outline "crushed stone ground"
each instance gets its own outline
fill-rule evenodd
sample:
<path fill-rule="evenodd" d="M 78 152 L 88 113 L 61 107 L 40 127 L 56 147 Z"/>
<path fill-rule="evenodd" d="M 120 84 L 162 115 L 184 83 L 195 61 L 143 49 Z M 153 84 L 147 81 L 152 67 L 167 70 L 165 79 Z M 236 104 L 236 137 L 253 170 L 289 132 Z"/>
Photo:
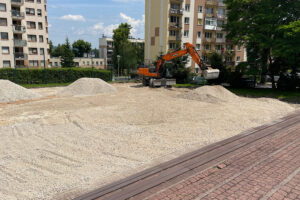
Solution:
<path fill-rule="evenodd" d="M 296 110 L 294 106 L 272 99 L 252 99 L 237 97 L 222 88 L 214 88 L 204 87 L 192 91 L 185 89 L 172 89 L 139 87 L 135 84 L 113 84 L 118 92 L 100 94 L 93 96 L 74 96 L 50 98 L 23 104 L 0 105 L 0 199 L 10 200 L 63 199 L 70 199 L 91 190 L 120 179 L 209 144 L 231 137 L 251 128 L 273 121 Z M 58 95 L 64 88 L 45 88 L 41 89 L 33 89 L 32 91 L 48 96 Z M 224 100 L 212 102 L 210 98 L 206 102 L 203 98 L 191 100 L 180 96 L 198 92 L 202 95 Z M 217 89 L 222 91 L 219 93 L 215 93 Z"/>
<path fill-rule="evenodd" d="M 106 93 L 116 92 L 116 90 L 113 86 L 98 78 L 81 78 L 76 81 L 61 91 L 60 91 L 59 95 L 62 96 L 72 96 L 93 95 L 101 94 Z"/>
<path fill-rule="evenodd" d="M 32 91 L 22 87 L 8 80 L 0 80 L 0 103 L 5 103 L 18 101 L 23 100 L 29 100 L 41 98 L 41 95 L 36 93 Z"/>

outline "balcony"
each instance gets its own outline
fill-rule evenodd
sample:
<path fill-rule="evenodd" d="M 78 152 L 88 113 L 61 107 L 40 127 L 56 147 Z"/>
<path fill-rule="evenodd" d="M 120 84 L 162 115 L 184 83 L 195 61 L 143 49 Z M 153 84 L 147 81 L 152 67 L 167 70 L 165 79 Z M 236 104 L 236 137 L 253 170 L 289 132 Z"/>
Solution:
<path fill-rule="evenodd" d="M 17 47 L 23 47 L 27 46 L 27 41 L 26 40 L 16 39 L 14 41 L 14 46 Z"/>
<path fill-rule="evenodd" d="M 20 19 L 20 20 L 25 18 L 25 16 L 24 12 L 16 11 L 17 10 L 12 10 L 12 18 L 15 19 Z"/>
<path fill-rule="evenodd" d="M 24 5 L 24 0 L 11 0 L 11 4 L 14 6 L 20 6 Z"/>
<path fill-rule="evenodd" d="M 205 30 L 217 30 L 217 26 L 211 25 L 205 25 Z"/>
<path fill-rule="evenodd" d="M 217 14 L 217 18 L 220 19 L 224 20 L 225 19 L 227 18 L 226 15 L 222 14 Z"/>
<path fill-rule="evenodd" d="M 17 25 L 13 25 L 13 32 L 16 33 L 25 33 L 26 32 L 26 28 L 23 26 Z"/>
<path fill-rule="evenodd" d="M 173 15 L 183 15 L 183 10 L 181 9 L 175 9 L 171 8 L 169 13 Z"/>
<path fill-rule="evenodd" d="M 28 60 L 28 55 L 24 53 L 20 52 L 16 52 L 15 55 L 15 60 Z"/>
<path fill-rule="evenodd" d="M 178 23 L 172 22 L 171 21 L 169 25 L 170 29 L 177 29 L 177 30 L 182 28 L 182 26 Z"/>
<path fill-rule="evenodd" d="M 207 6 L 217 6 L 218 4 L 218 0 L 207 0 L 206 3 Z"/>
<path fill-rule="evenodd" d="M 169 36 L 169 41 L 171 41 L 178 42 L 176 41 L 180 42 L 181 41 L 181 37 L 179 36 Z"/>
<path fill-rule="evenodd" d="M 222 1 L 224 0 L 219 0 L 218 5 L 220 7 L 226 7 L 226 4 Z"/>
<path fill-rule="evenodd" d="M 215 42 L 216 39 L 213 37 L 211 38 L 204 38 L 203 42 L 206 43 L 211 43 Z"/>

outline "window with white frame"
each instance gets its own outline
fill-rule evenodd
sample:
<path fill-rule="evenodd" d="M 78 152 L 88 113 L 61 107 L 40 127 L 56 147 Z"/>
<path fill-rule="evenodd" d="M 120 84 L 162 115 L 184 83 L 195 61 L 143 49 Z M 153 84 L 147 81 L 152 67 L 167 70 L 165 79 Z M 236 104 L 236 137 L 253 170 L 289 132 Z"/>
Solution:
<path fill-rule="evenodd" d="M 40 55 L 44 55 L 45 51 L 44 52 L 44 48 L 40 48 Z"/>
<path fill-rule="evenodd" d="M 238 51 L 241 51 L 241 45 L 238 45 Z"/>
<path fill-rule="evenodd" d="M 0 18 L 0 26 L 7 26 L 7 18 Z"/>
<path fill-rule="evenodd" d="M 184 22 L 185 24 L 189 24 L 190 22 L 190 18 L 189 17 L 185 17 Z"/>
<path fill-rule="evenodd" d="M 206 14 L 213 14 L 213 8 L 207 7 L 206 10 Z"/>
<path fill-rule="evenodd" d="M 201 32 L 199 30 L 197 33 L 197 37 L 200 38 L 201 38 Z"/>
<path fill-rule="evenodd" d="M 205 21 L 205 25 L 216 26 L 217 24 L 216 19 L 214 18 L 206 18 Z"/>
<path fill-rule="evenodd" d="M 217 33 L 216 35 L 217 39 L 223 39 L 223 33 Z"/>
<path fill-rule="evenodd" d="M 29 66 L 32 67 L 38 67 L 38 61 L 36 60 L 30 60 L 29 62 Z"/>
<path fill-rule="evenodd" d="M 199 50 L 200 50 L 201 46 L 201 44 L 196 44 L 196 49 Z"/>
<path fill-rule="evenodd" d="M 240 56 L 237 56 L 236 61 L 239 62 L 241 61 Z"/>
<path fill-rule="evenodd" d="M 29 54 L 32 55 L 37 55 L 38 53 L 38 49 L 36 48 L 29 48 L 28 51 L 29 49 Z"/>
<path fill-rule="evenodd" d="M 186 12 L 190 12 L 190 4 L 186 4 L 185 6 L 185 10 Z"/>
<path fill-rule="evenodd" d="M 202 19 L 199 18 L 197 21 L 197 25 L 202 25 Z"/>
<path fill-rule="evenodd" d="M 198 6 L 198 13 L 202 13 L 203 11 L 203 10 L 202 6 Z"/>
<path fill-rule="evenodd" d="M 209 44 L 207 44 L 203 47 L 205 47 L 205 50 L 211 50 L 211 45 Z"/>
<path fill-rule="evenodd" d="M 189 30 L 184 30 L 184 37 L 189 37 Z"/>
<path fill-rule="evenodd" d="M 1 35 L 1 40 L 8 40 L 9 38 L 8 33 L 6 32 L 1 32 L 0 37 Z"/>

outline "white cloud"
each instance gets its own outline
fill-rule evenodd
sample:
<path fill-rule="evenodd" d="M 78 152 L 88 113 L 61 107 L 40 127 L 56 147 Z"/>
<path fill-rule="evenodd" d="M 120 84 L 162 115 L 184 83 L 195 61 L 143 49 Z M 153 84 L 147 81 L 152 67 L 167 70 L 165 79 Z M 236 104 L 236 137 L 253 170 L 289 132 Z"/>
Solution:
<path fill-rule="evenodd" d="M 80 21 L 85 22 L 86 21 L 84 17 L 81 15 L 74 15 L 68 14 L 70 15 L 66 15 L 59 18 L 62 20 L 66 20 L 75 21 Z"/>
<path fill-rule="evenodd" d="M 126 22 L 131 25 L 132 29 L 131 30 L 131 35 L 134 37 L 139 38 L 143 38 L 144 35 L 144 31 L 145 17 L 143 14 L 142 19 L 136 19 L 129 16 L 123 13 L 120 13 L 121 22 Z M 103 22 L 102 22 L 95 24 L 92 28 L 92 34 L 95 35 L 103 34 L 110 37 L 113 35 L 113 30 L 117 28 L 118 28 L 119 24 L 112 24 L 105 26 Z"/>

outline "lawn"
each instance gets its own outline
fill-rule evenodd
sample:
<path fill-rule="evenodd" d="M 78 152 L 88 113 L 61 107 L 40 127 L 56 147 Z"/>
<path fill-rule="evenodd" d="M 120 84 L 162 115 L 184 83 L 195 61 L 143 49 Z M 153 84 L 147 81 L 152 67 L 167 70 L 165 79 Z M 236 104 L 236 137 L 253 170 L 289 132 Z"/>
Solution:
<path fill-rule="evenodd" d="M 71 84 L 72 83 L 49 83 L 47 84 L 19 84 L 22 86 L 26 88 L 39 88 L 54 87 L 67 86 Z"/>
<path fill-rule="evenodd" d="M 284 91 L 269 89 L 244 89 L 226 88 L 228 89 L 232 92 L 240 96 L 251 97 L 258 98 L 262 97 L 273 98 L 293 103 L 300 103 L 300 92 L 298 91 Z"/>

